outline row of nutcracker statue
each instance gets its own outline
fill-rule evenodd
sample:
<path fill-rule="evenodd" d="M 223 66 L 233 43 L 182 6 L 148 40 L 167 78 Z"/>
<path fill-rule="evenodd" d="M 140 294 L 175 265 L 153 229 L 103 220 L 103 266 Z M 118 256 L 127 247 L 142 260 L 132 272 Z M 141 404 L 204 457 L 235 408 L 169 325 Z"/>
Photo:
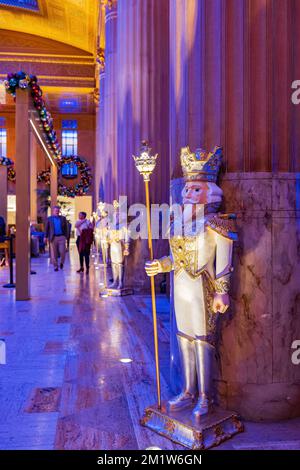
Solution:
<path fill-rule="evenodd" d="M 102 257 L 104 268 L 104 280 L 102 296 L 111 295 L 121 296 L 130 294 L 131 289 L 125 289 L 124 285 L 125 269 L 125 261 L 130 253 L 130 238 L 129 231 L 126 224 L 121 222 L 119 215 L 119 203 L 116 199 L 113 203 L 113 211 L 108 211 L 105 203 L 99 202 L 97 210 L 93 215 L 95 224 L 95 239 L 96 253 Z M 107 268 L 110 263 L 113 277 L 107 281 Z"/>

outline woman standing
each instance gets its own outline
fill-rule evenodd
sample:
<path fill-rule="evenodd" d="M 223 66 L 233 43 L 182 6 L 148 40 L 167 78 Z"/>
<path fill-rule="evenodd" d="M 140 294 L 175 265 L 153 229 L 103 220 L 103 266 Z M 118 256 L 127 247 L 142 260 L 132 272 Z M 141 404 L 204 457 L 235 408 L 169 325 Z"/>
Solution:
<path fill-rule="evenodd" d="M 86 266 L 86 273 L 89 274 L 89 268 L 90 248 L 93 242 L 93 224 L 86 218 L 87 214 L 84 212 L 79 212 L 78 219 L 75 224 L 77 240 L 76 238 L 76 244 L 78 249 L 80 264 L 80 269 L 76 271 L 79 273 L 84 272 L 84 259 Z"/>

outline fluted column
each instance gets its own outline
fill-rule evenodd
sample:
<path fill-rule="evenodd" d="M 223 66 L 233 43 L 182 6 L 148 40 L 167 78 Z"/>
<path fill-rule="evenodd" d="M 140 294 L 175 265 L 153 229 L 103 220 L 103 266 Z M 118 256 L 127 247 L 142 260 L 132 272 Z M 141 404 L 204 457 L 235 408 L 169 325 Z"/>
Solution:
<path fill-rule="evenodd" d="M 299 166 L 299 133 L 297 123 L 300 115 L 298 107 L 291 104 L 291 83 L 298 78 L 299 64 L 298 54 L 299 12 L 298 2 L 287 0 L 281 3 L 267 0 L 173 0 L 170 4 L 170 129 L 171 171 L 172 176 L 179 176 L 178 155 L 181 147 L 188 144 L 192 147 L 203 146 L 209 149 L 216 144 L 223 145 L 227 171 L 291 171 Z"/>
<path fill-rule="evenodd" d="M 97 47 L 96 70 L 96 78 L 95 76 L 96 85 L 94 97 L 96 112 L 96 129 L 95 152 L 94 192 L 94 208 L 101 198 L 103 201 L 104 181 L 104 141 L 105 137 L 104 128 L 104 105 L 105 83 L 105 55 L 104 51 L 105 43 L 105 5 L 101 0 L 99 7 L 99 13 Z"/>
<path fill-rule="evenodd" d="M 222 141 L 223 130 L 222 76 L 221 70 L 222 48 L 222 0 L 175 0 L 170 3 L 170 137 L 171 176 L 175 177 L 180 176 L 181 172 L 178 158 L 181 147 L 188 145 L 192 148 L 200 146 L 211 148 Z"/>
<path fill-rule="evenodd" d="M 127 195 L 129 204 L 145 202 L 144 184 L 142 178 L 136 169 L 132 155 L 139 152 L 142 140 L 148 140 L 150 146 L 154 152 L 159 154 L 156 168 L 151 178 L 150 189 L 151 203 L 160 203 L 167 202 L 169 197 L 169 38 L 169 1 L 145 0 L 118 0 L 118 62 L 118 111 L 117 115 L 118 135 L 118 163 L 117 167 L 118 175 L 118 191 L 120 195 Z M 149 255 L 146 242 L 136 241 L 132 246 L 132 253 L 128 260 L 127 282 L 137 289 L 146 287 L 149 281 L 144 270 L 144 262 Z M 163 242 L 154 243 L 154 250 L 155 256 L 159 256 L 168 249 Z"/>
<path fill-rule="evenodd" d="M 99 106 L 98 108 L 96 125 L 97 139 L 98 146 L 96 150 L 97 154 L 99 173 L 98 183 L 97 202 L 105 200 L 105 190 L 104 186 L 105 182 L 105 110 L 104 106 L 105 86 L 106 77 L 105 72 L 105 68 L 104 63 L 100 70 L 99 79 Z"/>
<path fill-rule="evenodd" d="M 246 418 L 255 420 L 284 418 L 300 416 L 299 369 L 291 362 L 291 345 L 300 335 L 300 320 L 294 315 L 299 309 L 300 294 L 298 253 L 299 239 L 299 178 L 297 172 L 300 167 L 300 107 L 291 102 L 292 82 L 300 77 L 300 50 L 298 38 L 300 29 L 300 8 L 297 0 L 174 0 L 170 1 L 170 138 L 172 187 L 179 193 L 181 171 L 178 158 L 181 147 L 187 145 L 193 147 L 204 146 L 209 149 L 217 143 L 223 146 L 227 173 L 221 180 L 226 211 L 237 213 L 239 241 L 235 246 L 234 270 L 231 294 L 231 313 L 221 318 L 220 359 L 219 396 L 223 405 L 238 411 Z"/>
<path fill-rule="evenodd" d="M 117 18 L 118 14 L 117 9 L 117 0 L 111 0 L 106 2 L 105 11 L 105 77 L 104 100 L 104 140 L 103 147 L 104 157 L 103 162 L 104 166 L 103 170 L 104 174 L 104 195 L 105 201 L 111 203 L 113 199 L 117 198 L 117 174 L 118 168 L 116 147 L 117 148 L 116 136 L 117 132 L 117 120 L 116 116 L 117 110 L 117 70 L 116 66 L 117 60 Z"/>
<path fill-rule="evenodd" d="M 105 96 L 105 61 L 104 50 L 100 49 L 98 56 L 98 68 L 97 72 L 98 78 L 98 95 L 96 98 L 96 144 L 95 148 L 96 152 L 95 165 L 95 181 L 94 185 L 95 191 L 95 207 L 100 200 L 104 200 L 105 169 L 105 112 L 104 108 Z"/>
<path fill-rule="evenodd" d="M 300 76 L 300 42 L 298 38 L 300 37 L 300 3 L 296 0 L 291 0 L 292 5 L 291 6 L 290 22 L 292 34 L 292 38 L 289 45 L 291 65 L 292 69 L 291 74 L 292 80 L 298 80 Z M 291 170 L 298 172 L 300 171 L 300 105 L 293 105 L 290 116 L 291 122 L 290 126 L 291 134 L 291 138 L 290 151 L 292 158 Z"/>
<path fill-rule="evenodd" d="M 168 120 L 169 100 L 168 96 L 169 58 L 168 34 L 169 28 L 169 1 L 158 2 L 154 0 L 119 0 L 118 5 L 118 185 L 120 194 L 127 194 L 129 203 L 140 202 L 144 201 L 144 193 L 143 182 L 135 167 L 132 155 L 138 153 L 142 139 L 147 139 L 154 152 L 159 154 L 158 164 L 151 181 L 151 191 L 152 199 L 160 203 L 168 200 L 168 169 L 169 165 L 168 160 L 169 149 L 168 142 Z"/>

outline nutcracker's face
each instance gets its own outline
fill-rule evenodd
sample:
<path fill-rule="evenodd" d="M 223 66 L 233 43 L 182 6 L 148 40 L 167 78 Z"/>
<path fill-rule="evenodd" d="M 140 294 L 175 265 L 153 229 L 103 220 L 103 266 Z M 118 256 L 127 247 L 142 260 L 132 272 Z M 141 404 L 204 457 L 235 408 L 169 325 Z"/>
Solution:
<path fill-rule="evenodd" d="M 207 204 L 208 202 L 208 198 L 209 188 L 208 183 L 204 182 L 187 182 L 182 192 L 182 196 L 183 204 Z"/>

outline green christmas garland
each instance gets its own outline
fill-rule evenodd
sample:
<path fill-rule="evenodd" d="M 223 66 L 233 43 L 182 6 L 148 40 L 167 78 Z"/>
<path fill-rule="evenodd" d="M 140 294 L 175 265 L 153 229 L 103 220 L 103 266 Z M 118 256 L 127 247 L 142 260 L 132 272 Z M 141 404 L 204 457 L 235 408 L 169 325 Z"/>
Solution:
<path fill-rule="evenodd" d="M 44 101 L 42 97 L 42 90 L 38 84 L 38 78 L 34 75 L 29 75 L 22 71 L 19 72 L 7 74 L 7 80 L 4 80 L 4 85 L 8 94 L 9 93 L 15 98 L 17 89 L 30 89 L 33 102 L 33 104 L 39 115 L 40 121 L 40 127 L 44 134 L 46 139 L 52 150 L 54 156 L 57 160 L 61 155 L 60 145 L 56 136 L 56 132 L 53 128 L 53 120 L 50 113 L 48 112 Z"/>
<path fill-rule="evenodd" d="M 53 128 L 53 120 L 50 113 L 47 111 L 45 103 L 42 97 L 42 91 L 38 83 L 38 78 L 34 75 L 29 75 L 22 71 L 8 74 L 4 84 L 7 92 L 15 97 L 17 89 L 30 89 L 34 107 L 38 112 L 40 119 L 40 126 L 44 134 L 46 139 L 52 150 L 59 168 L 64 164 L 74 162 L 78 168 L 80 176 L 80 181 L 74 186 L 67 186 L 60 182 L 58 185 L 58 193 L 63 196 L 72 197 L 85 195 L 89 190 L 92 180 L 91 170 L 85 159 L 78 156 L 62 156 L 60 146 Z M 50 185 L 50 171 L 46 170 L 39 173 L 37 178 L 38 182 L 44 182 Z M 9 159 L 10 163 L 5 165 L 8 166 L 8 181 L 16 181 L 16 172 L 13 166 L 13 162 Z"/>

